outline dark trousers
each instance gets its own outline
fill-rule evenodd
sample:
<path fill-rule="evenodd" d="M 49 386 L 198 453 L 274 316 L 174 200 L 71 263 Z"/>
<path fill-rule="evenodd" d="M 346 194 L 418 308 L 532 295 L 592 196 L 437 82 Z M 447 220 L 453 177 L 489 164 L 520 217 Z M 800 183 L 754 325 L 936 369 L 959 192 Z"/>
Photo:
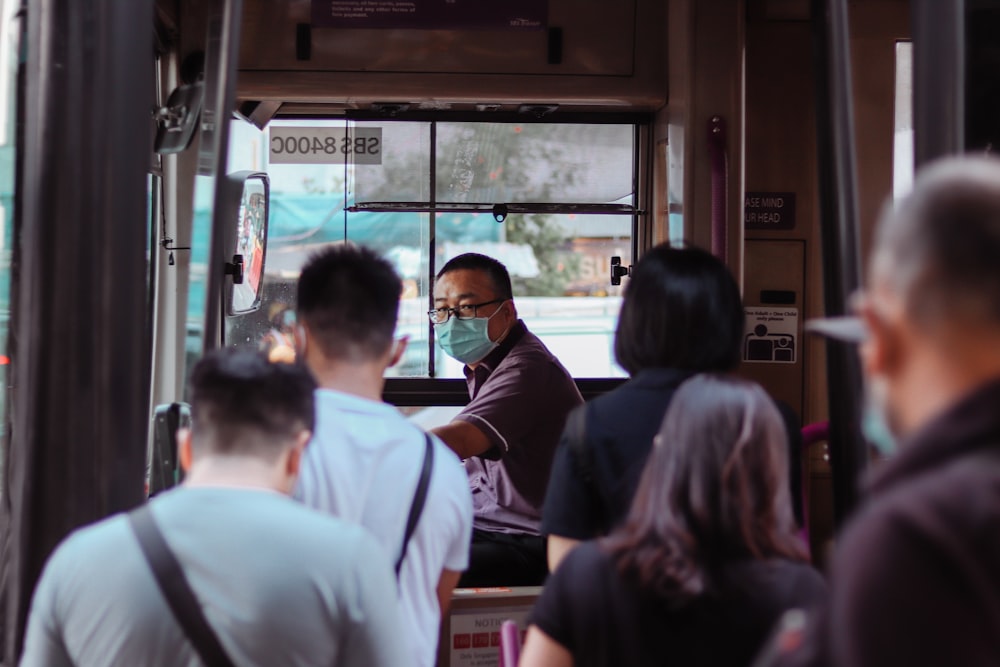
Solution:
<path fill-rule="evenodd" d="M 473 529 L 469 568 L 460 579 L 458 587 L 470 588 L 502 586 L 527 586 L 542 585 L 548 573 L 546 555 L 546 538 L 539 536 L 500 533 Z"/>

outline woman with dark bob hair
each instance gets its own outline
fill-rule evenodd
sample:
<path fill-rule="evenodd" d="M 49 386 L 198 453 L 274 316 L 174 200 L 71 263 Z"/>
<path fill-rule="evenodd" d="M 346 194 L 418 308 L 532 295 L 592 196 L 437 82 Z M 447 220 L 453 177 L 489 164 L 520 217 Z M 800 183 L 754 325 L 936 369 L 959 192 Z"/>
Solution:
<path fill-rule="evenodd" d="M 648 251 L 636 265 L 625 290 L 615 337 L 615 359 L 632 376 L 628 382 L 571 412 L 555 455 L 542 515 L 542 532 L 548 536 L 548 563 L 552 572 L 563 556 L 580 541 L 607 534 L 626 515 L 656 432 L 676 388 L 691 375 L 701 372 L 725 372 L 734 369 L 741 359 L 744 313 L 738 286 L 726 266 L 714 256 L 698 248 L 676 248 L 663 244 Z"/>
<path fill-rule="evenodd" d="M 824 580 L 805 560 L 796 534 L 788 487 L 784 424 L 772 400 L 759 385 L 733 377 L 711 374 L 688 379 L 676 392 L 659 431 L 633 503 L 624 523 L 606 538 L 582 544 L 551 575 L 533 611 L 520 666 L 655 665 L 707 665 L 722 667 L 749 664 L 783 611 L 793 608 L 814 606 L 826 596 Z"/>

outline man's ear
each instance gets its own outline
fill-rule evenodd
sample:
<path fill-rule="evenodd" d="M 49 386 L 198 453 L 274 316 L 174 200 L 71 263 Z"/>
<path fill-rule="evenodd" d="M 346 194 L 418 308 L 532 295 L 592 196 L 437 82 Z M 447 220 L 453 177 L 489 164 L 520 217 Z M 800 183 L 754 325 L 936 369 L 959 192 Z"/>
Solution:
<path fill-rule="evenodd" d="M 301 323 L 297 323 L 294 327 L 294 334 L 293 332 L 296 356 L 301 359 L 305 359 L 309 336 L 305 325 Z"/>
<path fill-rule="evenodd" d="M 890 376 L 897 370 L 899 362 L 903 355 L 902 347 L 904 343 L 899 321 L 900 315 L 894 312 L 882 312 L 869 301 L 860 310 L 860 315 L 863 319 L 868 333 L 866 340 L 861 344 L 860 354 L 864 372 L 868 376 Z"/>
<path fill-rule="evenodd" d="M 301 463 L 301 459 L 305 449 L 312 436 L 312 432 L 308 430 L 303 430 L 297 437 L 295 442 L 289 451 L 285 464 L 286 466 L 285 472 L 289 477 L 296 478 L 299 474 Z"/>
<path fill-rule="evenodd" d="M 190 428 L 179 428 L 176 434 L 179 461 L 182 470 L 186 473 L 190 470 L 192 463 L 192 434 Z"/>
<path fill-rule="evenodd" d="M 508 312 L 511 320 L 513 322 L 517 320 L 518 316 L 515 303 L 512 298 L 505 300 L 504 307 L 508 308 Z"/>
<path fill-rule="evenodd" d="M 393 367 L 399 363 L 404 355 L 409 343 L 409 335 L 404 335 L 394 341 L 392 352 L 388 366 L 389 367 Z"/>

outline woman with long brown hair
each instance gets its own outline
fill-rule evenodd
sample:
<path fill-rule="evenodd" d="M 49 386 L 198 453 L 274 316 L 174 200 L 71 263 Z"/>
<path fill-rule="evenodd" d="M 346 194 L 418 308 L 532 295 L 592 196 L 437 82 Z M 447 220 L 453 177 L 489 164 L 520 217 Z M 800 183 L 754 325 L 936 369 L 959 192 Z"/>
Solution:
<path fill-rule="evenodd" d="M 603 540 L 585 543 L 571 552 L 549 580 L 533 612 L 521 665 L 549 667 L 599 665 L 709 665 L 716 667 L 748 664 L 783 610 L 814 605 L 826 595 L 823 579 L 805 560 L 789 501 L 786 435 L 781 416 L 764 390 L 754 383 L 723 375 L 698 375 L 682 384 L 670 403 L 625 523 Z"/>

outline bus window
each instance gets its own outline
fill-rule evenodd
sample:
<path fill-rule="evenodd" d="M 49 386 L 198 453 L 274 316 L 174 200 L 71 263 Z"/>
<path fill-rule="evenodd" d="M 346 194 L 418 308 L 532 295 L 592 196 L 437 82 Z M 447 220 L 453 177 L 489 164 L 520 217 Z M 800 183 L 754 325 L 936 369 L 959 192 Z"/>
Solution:
<path fill-rule="evenodd" d="M 2 391 L 0 398 L 0 440 L 5 440 L 7 431 L 7 408 L 10 359 L 8 349 L 8 338 L 10 323 L 11 266 L 13 243 L 13 218 L 14 174 L 16 139 L 13 131 L 16 112 L 15 99 L 17 60 L 17 22 L 7 4 L 0 13 L 0 387 Z M 5 479 L 5 475 L 0 474 L 0 480 Z"/>
<path fill-rule="evenodd" d="M 404 283 L 398 332 L 411 337 L 407 355 L 390 373 L 396 377 L 462 378 L 461 365 L 436 349 L 427 315 L 434 273 L 451 257 L 471 250 L 494 256 L 509 268 L 520 315 L 576 377 L 621 377 L 626 374 L 613 361 L 613 334 L 621 298 L 621 286 L 610 286 L 610 257 L 618 255 L 626 266 L 632 262 L 635 197 L 633 124 L 581 124 L 372 121 L 332 119 L 275 119 L 266 130 L 266 170 L 271 180 L 271 201 L 263 307 L 254 319 L 254 334 L 242 336 L 239 342 L 271 349 L 288 337 L 297 276 L 308 256 L 328 244 L 348 241 L 370 246 L 392 262 Z M 499 206 L 508 207 L 498 219 Z"/>
<path fill-rule="evenodd" d="M 914 174 L 914 139 L 912 105 L 913 101 L 912 42 L 899 40 L 896 44 L 895 103 L 894 116 L 893 197 L 897 199 L 905 195 L 910 191 Z"/>

